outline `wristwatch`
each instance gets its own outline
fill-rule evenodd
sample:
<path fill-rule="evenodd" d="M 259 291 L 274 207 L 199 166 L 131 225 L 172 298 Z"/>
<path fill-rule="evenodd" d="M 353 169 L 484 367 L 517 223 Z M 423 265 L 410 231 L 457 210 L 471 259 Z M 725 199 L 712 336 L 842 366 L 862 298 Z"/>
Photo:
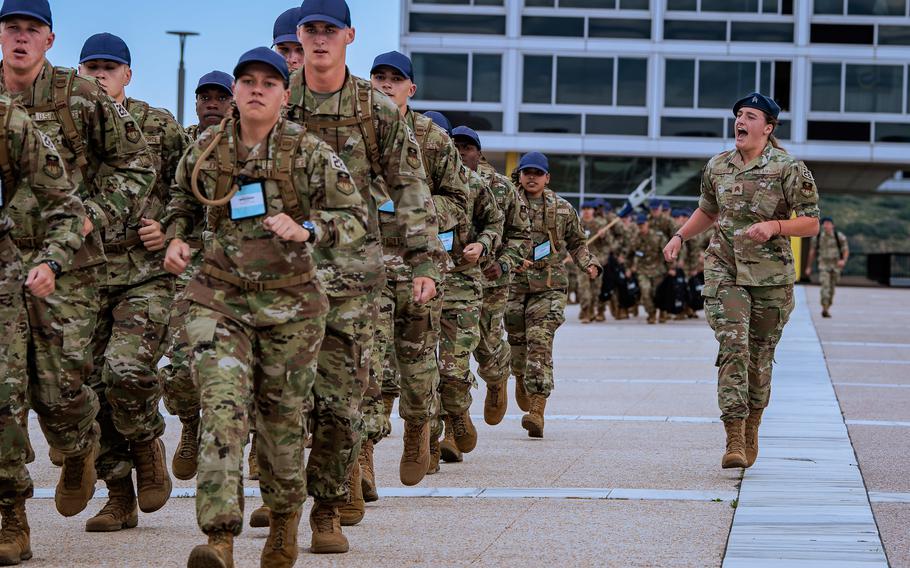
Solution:
<path fill-rule="evenodd" d="M 309 236 L 306 242 L 312 244 L 316 242 L 317 238 L 316 231 L 316 227 L 314 223 L 308 220 L 301 223 L 301 226 L 309 232 Z"/>
<path fill-rule="evenodd" d="M 503 262 L 499 262 L 500 269 L 503 274 L 507 274 L 509 271 L 509 267 L 507 263 Z"/>
<path fill-rule="evenodd" d="M 43 262 L 48 265 L 51 269 L 56 277 L 60 277 L 62 273 L 62 269 L 61 265 L 57 262 L 53 260 L 47 260 Z"/>

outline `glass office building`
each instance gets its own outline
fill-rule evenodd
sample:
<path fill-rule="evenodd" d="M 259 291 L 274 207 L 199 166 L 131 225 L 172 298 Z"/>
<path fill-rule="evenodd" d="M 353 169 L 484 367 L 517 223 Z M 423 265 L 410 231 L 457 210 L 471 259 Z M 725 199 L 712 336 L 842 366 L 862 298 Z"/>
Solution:
<path fill-rule="evenodd" d="M 535 149 L 548 153 L 553 165 L 553 186 L 568 197 L 625 195 L 649 175 L 658 193 L 679 201 L 694 201 L 702 167 L 709 156 L 733 146 L 731 104 L 754 89 L 773 96 L 783 108 L 778 134 L 789 151 L 808 162 L 824 192 L 902 191 L 908 184 L 910 164 L 910 0 L 402 0 L 402 51 L 412 56 L 418 89 L 413 105 L 417 110 L 437 110 L 482 132 L 485 153 L 503 168 L 516 162 L 517 154 Z"/>

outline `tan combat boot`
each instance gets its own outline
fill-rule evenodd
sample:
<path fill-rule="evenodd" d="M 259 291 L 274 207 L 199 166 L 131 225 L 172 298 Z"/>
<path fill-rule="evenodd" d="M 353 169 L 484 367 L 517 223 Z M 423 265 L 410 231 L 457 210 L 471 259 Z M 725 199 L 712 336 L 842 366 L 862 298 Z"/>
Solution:
<path fill-rule="evenodd" d="M 441 452 L 439 439 L 431 433 L 430 444 L 430 458 L 427 475 L 434 475 L 440 471 L 440 466 Z"/>
<path fill-rule="evenodd" d="M 444 436 L 443 440 L 439 442 L 440 452 L 440 456 L 442 460 L 448 463 L 458 463 L 463 461 L 463 455 L 455 440 L 453 427 L 450 416 L 444 416 Z"/>
<path fill-rule="evenodd" d="M 2 517 L 2 529 L 0 529 L 0 565 L 17 565 L 22 561 L 32 559 L 32 552 L 30 546 L 30 530 L 25 509 L 25 499 L 17 499 L 15 503 L 11 505 L 0 506 L 0 517 Z"/>
<path fill-rule="evenodd" d="M 107 502 L 98 514 L 88 520 L 85 527 L 86 532 L 115 532 L 124 529 L 135 528 L 138 524 L 137 502 L 131 475 L 121 479 L 106 482 L 109 494 Z"/>
<path fill-rule="evenodd" d="M 53 447 L 49 447 L 48 452 L 48 456 L 50 461 L 53 466 L 58 467 L 62 467 L 65 459 L 63 453 Z"/>
<path fill-rule="evenodd" d="M 484 407 L 484 420 L 489 425 L 498 425 L 503 419 L 506 413 L 508 405 L 508 398 L 505 384 L 488 384 Z"/>
<path fill-rule="evenodd" d="M 138 504 L 141 511 L 145 513 L 152 513 L 162 508 L 167 502 L 171 495 L 172 483 L 165 462 L 165 448 L 162 439 L 158 438 L 153 440 L 144 442 L 131 442 L 131 451 L 136 472 L 138 495 Z"/>
<path fill-rule="evenodd" d="M 400 462 L 400 481 L 407 486 L 415 486 L 425 477 L 429 464 L 429 449 L 430 427 L 427 421 L 418 422 L 407 420 L 405 424 L 403 439 L 404 444 L 402 456 Z"/>
<path fill-rule="evenodd" d="M 204 545 L 198 545 L 192 550 L 187 563 L 187 568 L 234 568 L 233 555 L 233 541 L 234 535 L 227 531 L 216 531 L 208 534 L 208 543 Z"/>
<path fill-rule="evenodd" d="M 470 416 L 469 410 L 460 414 L 451 416 L 451 423 L 456 444 L 463 453 L 469 453 L 477 446 L 477 432 Z"/>
<path fill-rule="evenodd" d="M 530 398 L 530 412 L 522 417 L 522 427 L 528 431 L 529 437 L 538 438 L 543 438 L 544 423 L 544 413 L 547 399 L 543 395 L 537 394 L 533 394 Z"/>
<path fill-rule="evenodd" d="M 758 443 L 759 439 L 758 434 L 764 408 L 752 408 L 749 415 L 745 421 L 744 434 L 745 445 L 746 467 L 751 467 L 756 461 L 759 449 Z"/>
<path fill-rule="evenodd" d="M 252 512 L 250 517 L 249 526 L 253 528 L 260 528 L 269 527 L 270 517 L 270 508 L 263 504 Z"/>
<path fill-rule="evenodd" d="M 524 383 L 523 377 L 517 376 L 515 378 L 516 383 L 515 388 L 515 395 L 516 403 L 521 411 L 528 412 L 530 408 L 530 402 Z"/>
<path fill-rule="evenodd" d="M 349 477 L 349 485 L 350 491 L 348 503 L 339 508 L 342 526 L 354 526 L 361 522 L 365 514 L 365 503 L 362 488 L 362 473 L 359 464 L 355 462 Z"/>
<path fill-rule="evenodd" d="M 88 451 L 78 456 L 69 456 L 65 457 L 55 494 L 55 504 L 58 511 L 61 515 L 68 517 L 76 515 L 83 511 L 94 494 L 97 476 L 94 464 L 95 457 L 100 450 L 97 441 Z"/>
<path fill-rule="evenodd" d="M 606 321 L 605 312 L 605 307 L 601 306 L 603 307 L 598 308 L 595 318 L 594 318 L 596 322 L 604 322 Z"/>
<path fill-rule="evenodd" d="M 318 501 L 316 501 L 311 511 L 309 521 L 312 532 L 311 552 L 315 554 L 347 553 L 349 549 L 349 542 L 342 532 L 339 513 L 337 507 Z"/>
<path fill-rule="evenodd" d="M 746 467 L 745 445 L 744 434 L 744 419 L 729 420 L 724 422 L 726 433 L 726 451 L 722 460 L 722 468 L 726 469 Z"/>
<path fill-rule="evenodd" d="M 358 459 L 361 469 L 361 483 L 363 496 L 365 502 L 376 502 L 379 498 L 375 477 L 375 474 L 373 462 L 374 444 L 373 440 L 366 440 L 363 444 Z"/>
<path fill-rule="evenodd" d="M 666 323 L 668 322 L 670 318 L 669 314 L 665 311 L 660 309 L 659 313 L 659 317 L 658 322 L 662 324 Z"/>
<path fill-rule="evenodd" d="M 296 562 L 299 550 L 297 543 L 298 530 L 302 512 L 299 510 L 292 513 L 271 513 L 270 526 L 270 531 L 261 555 L 260 568 L 292 568 Z"/>
<path fill-rule="evenodd" d="M 198 416 L 195 418 L 182 423 L 182 428 L 180 441 L 172 460 L 172 471 L 175 477 L 181 480 L 189 480 L 196 476 L 198 460 L 199 436 L 199 428 L 200 420 Z"/>
<path fill-rule="evenodd" d="M 656 324 L 657 320 L 656 319 L 656 314 L 650 313 L 647 318 L 647 324 Z"/>
<path fill-rule="evenodd" d="M 254 434 L 251 439 L 248 461 L 248 473 L 247 478 L 250 480 L 260 480 L 260 474 L 258 460 L 258 454 L 256 438 Z"/>

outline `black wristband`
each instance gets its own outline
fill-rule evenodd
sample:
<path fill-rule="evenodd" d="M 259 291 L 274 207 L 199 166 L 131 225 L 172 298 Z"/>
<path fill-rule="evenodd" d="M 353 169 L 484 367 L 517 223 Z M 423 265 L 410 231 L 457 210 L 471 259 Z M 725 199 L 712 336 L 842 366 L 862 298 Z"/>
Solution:
<path fill-rule="evenodd" d="M 674 234 L 673 237 L 677 237 L 680 239 L 681 243 L 685 243 L 685 240 L 682 235 L 678 232 Z"/>
<path fill-rule="evenodd" d="M 60 277 L 62 273 L 62 268 L 60 264 L 53 260 L 47 260 L 43 262 L 48 265 L 51 269 L 56 277 Z"/>

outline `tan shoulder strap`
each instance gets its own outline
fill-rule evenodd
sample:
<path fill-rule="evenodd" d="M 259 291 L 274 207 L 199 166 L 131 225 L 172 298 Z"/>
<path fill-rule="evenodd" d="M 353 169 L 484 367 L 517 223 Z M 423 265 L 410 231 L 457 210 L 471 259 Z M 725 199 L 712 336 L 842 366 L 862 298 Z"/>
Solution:
<path fill-rule="evenodd" d="M 0 102 L 0 121 L 2 121 L 2 127 L 0 127 L 0 176 L 2 176 L 3 188 L 2 204 L 8 204 L 15 189 L 8 135 L 12 112 L 10 106 L 4 102 Z"/>
<path fill-rule="evenodd" d="M 270 172 L 270 177 L 276 181 L 280 192 L 285 211 L 292 218 L 299 223 L 309 219 L 310 205 L 309 200 L 305 198 L 302 204 L 293 182 L 293 173 L 297 151 L 303 138 L 303 134 L 294 134 L 290 132 L 286 122 L 279 143 L 278 162 L 276 171 Z"/>
<path fill-rule="evenodd" d="M 146 122 L 148 118 L 150 111 L 150 105 L 143 101 L 135 100 L 131 100 L 132 104 L 139 106 L 141 110 L 141 114 L 139 119 L 137 121 L 140 132 L 144 132 Z"/>
<path fill-rule="evenodd" d="M 84 182 L 88 184 L 86 149 L 85 143 L 77 127 L 70 110 L 69 100 L 76 73 L 73 69 L 55 68 L 53 83 L 52 98 L 57 119 L 61 126 L 62 133 L 67 144 L 74 155 L 76 164 L 81 171 Z"/>
<path fill-rule="evenodd" d="M 431 166 L 428 160 L 428 155 L 426 145 L 428 140 L 428 136 L 433 124 L 432 120 L 422 115 L 415 114 L 414 127 L 414 133 L 418 143 L 423 161 L 426 175 L 430 176 Z"/>
<path fill-rule="evenodd" d="M 356 110 L 364 139 L 371 167 L 374 177 L 378 177 L 382 176 L 382 168 L 380 164 L 380 151 L 377 134 L 372 114 L 372 88 L 366 89 L 361 88 L 358 83 L 350 79 L 357 94 L 358 105 Z"/>
<path fill-rule="evenodd" d="M 222 134 L 219 138 L 215 154 L 217 165 L 217 173 L 214 199 L 218 200 L 229 194 L 233 187 L 237 173 L 236 154 L 231 152 L 229 139 L 233 132 L 233 119 L 226 118 L 221 122 Z M 208 209 L 207 221 L 210 230 L 216 230 L 221 219 L 227 212 L 227 205 L 216 206 Z"/>

